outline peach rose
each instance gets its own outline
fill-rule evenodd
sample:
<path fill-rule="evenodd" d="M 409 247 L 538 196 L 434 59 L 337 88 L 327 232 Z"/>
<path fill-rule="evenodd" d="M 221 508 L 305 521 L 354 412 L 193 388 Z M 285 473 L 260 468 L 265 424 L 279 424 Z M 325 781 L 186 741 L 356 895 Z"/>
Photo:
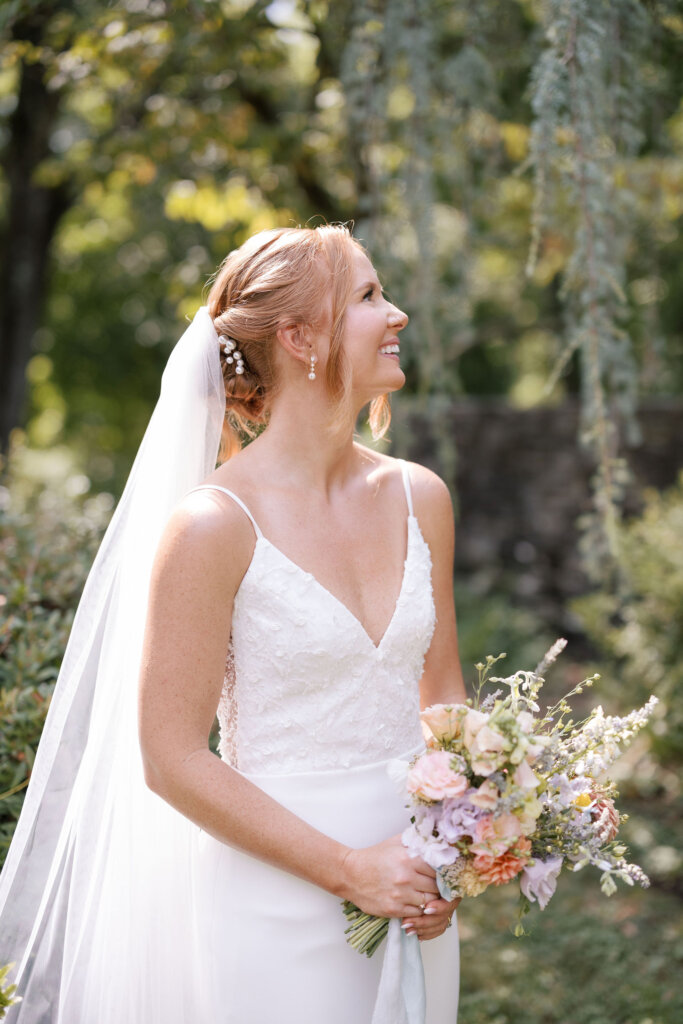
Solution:
<path fill-rule="evenodd" d="M 487 814 L 476 823 L 476 841 L 469 847 L 473 852 L 488 856 L 497 857 L 514 844 L 523 835 L 520 821 L 514 814 L 507 812 L 496 817 Z"/>
<path fill-rule="evenodd" d="M 407 787 L 408 791 L 424 799 L 432 801 L 461 796 L 469 786 L 465 776 L 454 771 L 450 765 L 452 755 L 445 751 L 436 751 L 421 756 L 409 771 L 407 779 Z"/>
<path fill-rule="evenodd" d="M 421 722 L 428 727 L 429 732 L 438 742 L 445 743 L 451 741 L 461 734 L 462 720 L 467 709 L 466 705 L 456 704 L 434 704 L 421 712 Z"/>

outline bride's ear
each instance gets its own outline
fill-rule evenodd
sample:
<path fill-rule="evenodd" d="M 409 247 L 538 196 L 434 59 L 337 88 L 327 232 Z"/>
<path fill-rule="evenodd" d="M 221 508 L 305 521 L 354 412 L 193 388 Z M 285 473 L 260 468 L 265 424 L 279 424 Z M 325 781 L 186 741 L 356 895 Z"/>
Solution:
<path fill-rule="evenodd" d="M 282 349 L 299 362 L 306 363 L 308 359 L 310 346 L 307 339 L 307 332 L 305 326 L 300 323 L 292 323 L 278 327 L 276 334 L 277 340 Z"/>

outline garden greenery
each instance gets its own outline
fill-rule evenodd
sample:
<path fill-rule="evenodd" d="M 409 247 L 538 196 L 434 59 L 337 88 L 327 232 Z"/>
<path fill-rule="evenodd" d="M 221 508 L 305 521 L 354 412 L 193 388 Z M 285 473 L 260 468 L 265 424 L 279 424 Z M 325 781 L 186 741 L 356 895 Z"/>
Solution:
<path fill-rule="evenodd" d="M 0 489 L 0 864 L 4 859 L 19 815 L 38 744 L 80 594 L 111 508 L 108 496 L 81 501 L 51 492 L 30 499 L 22 498 L 19 485 L 16 490 Z"/>

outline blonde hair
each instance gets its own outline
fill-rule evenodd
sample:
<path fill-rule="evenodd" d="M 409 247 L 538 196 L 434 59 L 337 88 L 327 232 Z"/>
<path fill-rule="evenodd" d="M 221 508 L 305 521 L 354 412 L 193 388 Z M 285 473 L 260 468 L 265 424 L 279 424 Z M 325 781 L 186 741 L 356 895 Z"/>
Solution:
<path fill-rule="evenodd" d="M 235 361 L 229 364 L 221 348 L 221 358 L 226 396 L 226 415 L 221 448 L 221 460 L 227 459 L 240 448 L 244 436 L 254 436 L 259 427 L 267 423 L 271 403 L 278 386 L 275 368 L 275 341 L 278 327 L 299 323 L 305 330 L 320 331 L 326 324 L 331 311 L 330 345 L 325 382 L 329 393 L 338 405 L 332 427 L 346 426 L 350 415 L 350 379 L 342 344 L 344 318 L 352 293 L 354 252 L 365 250 L 344 225 L 323 225 L 315 228 L 284 228 L 259 232 L 228 255 L 216 273 L 208 298 L 208 309 L 217 333 L 234 339 L 243 358 L 243 373 L 235 373 Z M 370 404 L 370 424 L 374 438 L 382 437 L 389 427 L 390 411 L 388 397 L 383 394 Z M 331 310 L 325 300 L 330 297 Z"/>

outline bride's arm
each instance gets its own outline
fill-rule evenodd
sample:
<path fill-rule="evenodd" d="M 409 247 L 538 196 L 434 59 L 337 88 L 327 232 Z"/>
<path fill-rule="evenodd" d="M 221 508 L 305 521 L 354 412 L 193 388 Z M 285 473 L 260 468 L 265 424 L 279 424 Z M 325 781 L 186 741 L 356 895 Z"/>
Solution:
<path fill-rule="evenodd" d="M 464 702 L 466 695 L 459 655 L 453 589 L 454 543 L 454 521 L 452 503 L 448 489 L 441 479 L 425 467 L 411 464 L 411 474 L 415 511 L 423 534 L 430 548 L 432 560 L 432 583 L 436 614 L 436 627 L 426 659 L 420 687 L 421 703 L 423 708 L 435 703 Z"/>
<path fill-rule="evenodd" d="M 424 467 L 412 463 L 410 469 L 415 510 L 423 535 L 429 546 L 432 560 L 432 584 L 436 615 L 436 626 L 426 659 L 420 686 L 421 704 L 423 708 L 436 703 L 465 702 L 466 694 L 459 657 L 453 587 L 454 543 L 454 523 L 452 503 L 448 489 L 440 478 Z M 460 903 L 460 898 L 449 902 L 442 899 L 435 899 L 428 903 L 424 915 L 406 915 L 402 923 L 408 933 L 416 932 L 421 940 L 436 938 L 449 926 L 454 911 Z"/>
<path fill-rule="evenodd" d="M 416 911 L 425 893 L 437 892 L 433 871 L 421 861 L 410 858 L 397 837 L 367 849 L 353 850 L 317 831 L 263 792 L 209 750 L 208 739 L 222 687 L 234 596 L 251 558 L 254 542 L 252 527 L 239 510 L 225 507 L 214 491 L 190 495 L 171 518 L 156 555 L 151 582 L 141 668 L 139 698 L 139 731 L 146 780 L 151 789 L 215 838 L 303 878 L 342 898 L 349 898 L 367 912 L 393 917 Z"/>

